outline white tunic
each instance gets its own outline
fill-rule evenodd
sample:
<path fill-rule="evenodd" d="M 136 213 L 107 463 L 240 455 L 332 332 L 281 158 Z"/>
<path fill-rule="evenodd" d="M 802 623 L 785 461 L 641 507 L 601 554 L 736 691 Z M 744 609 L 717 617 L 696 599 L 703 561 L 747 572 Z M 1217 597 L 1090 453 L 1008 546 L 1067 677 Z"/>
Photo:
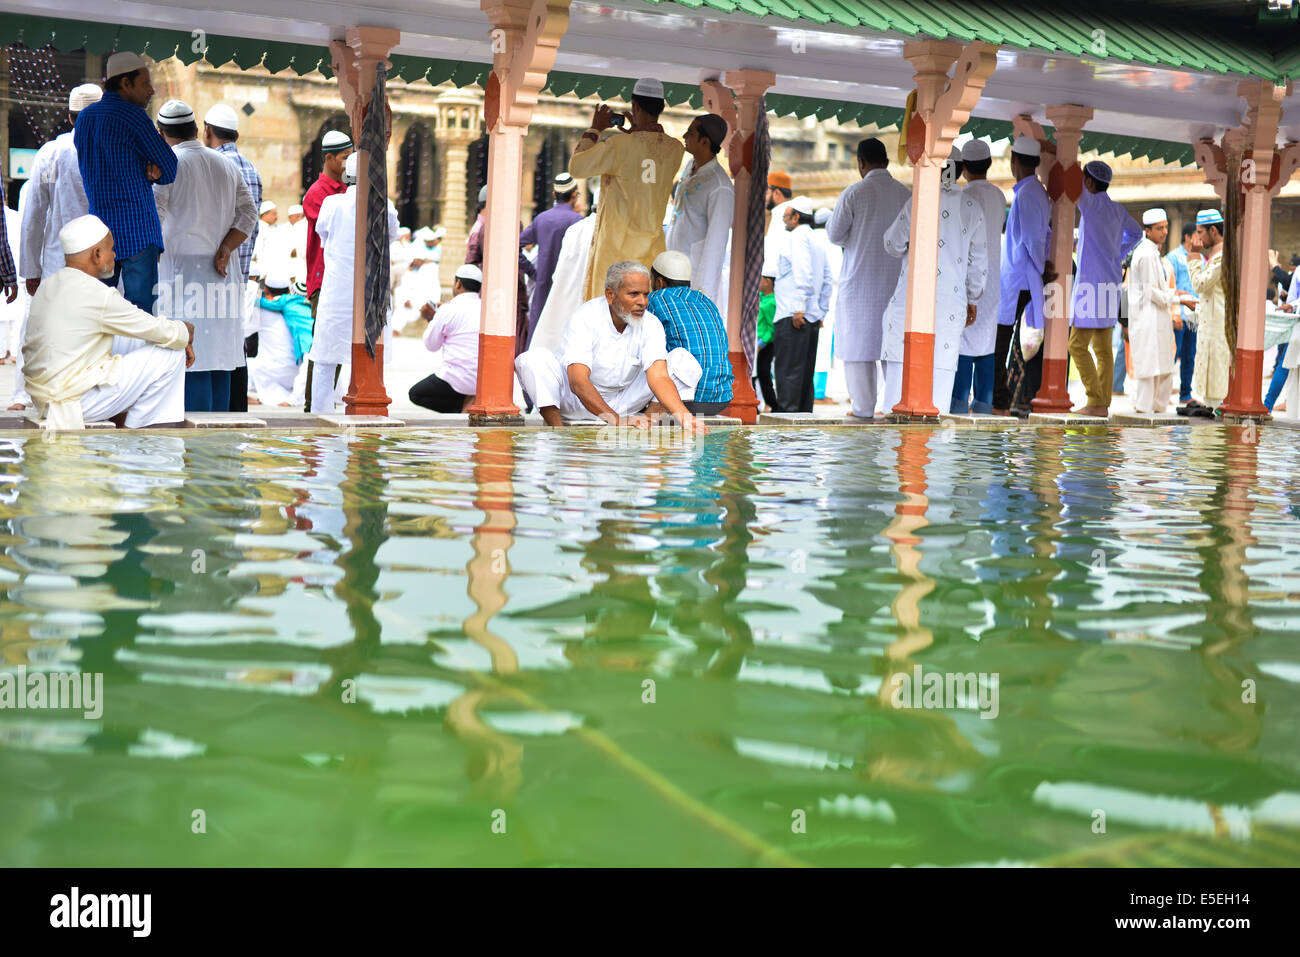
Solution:
<path fill-rule="evenodd" d="M 763 271 L 775 271 L 781 254 L 788 242 L 789 234 L 783 221 L 784 214 L 791 201 L 787 201 L 777 205 L 770 211 L 771 215 L 767 232 L 765 238 Z"/>
<path fill-rule="evenodd" d="M 615 328 L 604 296 L 587 301 L 573 315 L 566 330 L 559 357 L 562 368 L 566 370 L 575 363 L 589 367 L 591 383 L 607 402 L 622 392 L 639 377 L 643 377 L 654 362 L 667 359 L 666 337 L 660 320 L 647 310 L 640 323 L 628 323 L 620 334 Z"/>
<path fill-rule="evenodd" d="M 1007 208 L 1005 196 L 1001 189 L 986 180 L 976 180 L 963 188 L 963 194 L 975 199 L 983 214 L 986 240 L 987 273 L 994 281 L 987 281 L 977 304 L 976 322 L 962 331 L 959 355 L 977 357 L 992 354 L 995 350 L 1001 287 L 999 279 L 1001 271 L 1002 230 Z"/>
<path fill-rule="evenodd" d="M 46 143 L 39 149 L 34 162 L 21 228 L 21 258 L 20 275 L 24 278 L 36 278 L 53 274 L 64 266 L 65 260 L 58 237 L 59 231 L 70 221 L 88 213 L 89 208 L 78 164 L 72 132 L 67 132 Z"/>
<path fill-rule="evenodd" d="M 287 276 L 290 265 L 289 252 L 292 241 L 292 232 L 289 226 L 279 223 L 269 225 L 264 222 L 259 224 L 252 260 L 260 268 L 260 273 L 264 278 L 282 274 Z"/>
<path fill-rule="evenodd" d="M 423 340 L 427 349 L 438 354 L 441 361 L 435 372 L 461 395 L 472 395 L 476 393 L 481 312 L 481 301 L 479 293 L 463 292 L 438 309 L 425 332 Z"/>
<path fill-rule="evenodd" d="M 1149 378 L 1173 373 L 1175 346 L 1171 310 L 1175 302 L 1175 290 L 1169 286 L 1165 266 L 1158 247 L 1145 236 L 1133 251 L 1128 278 L 1129 348 L 1131 352 L 1134 378 Z"/>
<path fill-rule="evenodd" d="M 353 315 L 353 286 L 356 216 L 356 185 L 348 187 L 345 193 L 326 197 L 322 204 L 315 228 L 322 243 L 324 259 L 324 273 L 318 301 L 315 328 L 309 358 L 316 363 L 348 363 L 351 358 Z M 389 235 L 396 235 L 399 226 L 395 204 L 388 200 Z M 391 326 L 386 323 L 384 332 L 386 361 L 391 361 L 392 349 L 388 348 Z"/>
<path fill-rule="evenodd" d="M 949 371 L 957 369 L 961 335 L 965 325 L 967 304 L 979 301 L 987 282 L 986 233 L 982 210 L 974 198 L 963 191 L 954 188 L 941 190 L 938 258 L 937 263 L 934 356 L 934 369 Z M 883 359 L 890 362 L 903 361 L 908 271 L 908 247 L 910 239 L 911 207 L 908 203 L 885 233 L 883 245 L 888 252 L 904 260 L 894 293 L 886 307 L 884 318 Z"/>
<path fill-rule="evenodd" d="M 213 262 L 216 252 L 232 227 L 250 236 L 257 219 L 256 206 L 238 167 L 225 156 L 191 139 L 173 147 L 179 167 L 174 183 L 153 187 L 165 246 L 159 262 L 159 293 L 155 310 L 157 315 L 189 321 L 195 325 L 195 361 L 189 372 L 232 370 L 244 364 L 244 279 L 240 270 L 237 250 L 232 251 L 225 278 L 219 275 Z"/>
<path fill-rule="evenodd" d="M 259 297 L 250 311 L 259 337 L 258 355 L 248 359 L 248 372 L 250 383 L 260 402 L 267 406 L 293 405 L 296 398 L 301 405 L 302 398 L 297 389 L 299 363 L 295 361 L 293 338 L 282 312 L 261 307 Z"/>
<path fill-rule="evenodd" d="M 692 264 L 691 287 L 703 293 L 717 305 L 726 299 L 722 283 L 734 210 L 734 186 L 715 157 L 695 171 L 690 159 L 676 198 L 667 239 L 667 248 L 687 255 Z"/>
<path fill-rule="evenodd" d="M 776 271 L 775 288 L 776 308 L 774 320 L 779 321 L 800 312 L 808 323 L 820 321 L 829 307 L 830 287 L 824 246 L 815 238 L 812 228 L 804 223 L 789 232 L 786 244 L 779 254 Z"/>
<path fill-rule="evenodd" d="M 588 216 L 572 224 L 564 233 L 550 291 L 534 332 L 530 348 L 541 348 L 556 352 L 561 346 L 569 320 L 582 305 L 588 258 L 595 227 L 594 217 Z"/>
<path fill-rule="evenodd" d="M 847 362 L 877 361 L 882 357 L 883 312 L 898 279 L 901 261 L 885 252 L 882 236 L 905 206 L 910 206 L 911 191 L 883 169 L 870 171 L 863 179 L 847 188 L 837 202 L 826 229 L 830 241 L 844 249 L 837 293 L 837 314 L 840 320 L 835 334 L 834 357 Z"/>

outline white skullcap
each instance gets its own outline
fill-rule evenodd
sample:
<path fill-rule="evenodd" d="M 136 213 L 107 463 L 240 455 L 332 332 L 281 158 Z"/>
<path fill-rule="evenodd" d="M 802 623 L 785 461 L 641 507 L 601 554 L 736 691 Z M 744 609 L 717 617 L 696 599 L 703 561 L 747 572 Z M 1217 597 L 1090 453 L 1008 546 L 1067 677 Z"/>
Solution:
<path fill-rule="evenodd" d="M 353 152 L 345 159 L 344 176 L 345 182 L 354 184 L 357 180 L 358 172 L 359 153 Z"/>
<path fill-rule="evenodd" d="M 1163 208 L 1153 208 L 1144 211 L 1142 218 L 1142 222 L 1144 226 L 1149 226 L 1157 224 L 1161 222 L 1167 222 L 1168 218 L 1166 212 Z"/>
<path fill-rule="evenodd" d="M 60 245 L 65 256 L 71 256 L 94 247 L 109 234 L 109 228 L 95 215 L 83 215 L 68 222 L 59 232 Z"/>
<path fill-rule="evenodd" d="M 487 197 L 487 186 L 485 183 L 479 191 L 477 200 L 479 204 L 485 204 Z"/>
<path fill-rule="evenodd" d="M 1022 156 L 1043 156 L 1043 147 L 1039 144 L 1038 140 L 1033 140 L 1026 136 L 1017 136 L 1015 142 L 1011 144 L 1011 152 L 1018 153 Z"/>
<path fill-rule="evenodd" d="M 100 100 L 102 96 L 102 91 L 100 87 L 92 82 L 78 86 L 71 90 L 69 96 L 69 111 L 75 113 Z"/>
<path fill-rule="evenodd" d="M 157 122 L 161 125 L 179 125 L 195 121 L 194 113 L 189 105 L 178 99 L 172 99 L 164 103 L 157 116 Z"/>
<path fill-rule="evenodd" d="M 792 208 L 802 216 L 813 216 L 814 212 L 811 199 L 809 197 L 801 195 L 790 200 L 790 208 Z"/>
<path fill-rule="evenodd" d="M 678 281 L 687 281 L 691 279 L 692 269 L 690 260 L 683 252 L 670 250 L 660 254 L 652 263 L 653 270 L 667 279 Z"/>
<path fill-rule="evenodd" d="M 641 78 L 636 81 L 633 91 L 633 95 L 650 98 L 665 99 L 665 94 L 663 85 L 660 80 L 652 78 Z"/>
<path fill-rule="evenodd" d="M 553 185 L 554 191 L 560 194 L 566 194 L 576 188 L 577 182 L 566 172 L 558 175 L 554 178 Z"/>
<path fill-rule="evenodd" d="M 134 52 L 123 51 L 112 54 L 107 61 L 106 72 L 106 78 L 111 78 L 119 75 L 131 73 L 145 66 L 144 60 Z"/>
<path fill-rule="evenodd" d="M 991 150 L 989 144 L 983 140 L 975 139 L 968 142 L 962 149 L 962 160 L 979 161 L 991 159 Z"/>
<path fill-rule="evenodd" d="M 263 200 L 259 207 L 259 216 L 263 215 L 269 211 L 278 209 L 277 205 L 273 201 L 269 200 Z"/>
<path fill-rule="evenodd" d="M 268 275 L 264 281 L 265 286 L 269 289 L 281 290 L 288 291 L 290 287 L 290 281 L 288 275 L 282 272 L 276 272 Z"/>
<path fill-rule="evenodd" d="M 425 241 L 433 238 L 434 234 L 432 230 L 426 226 L 427 227 L 421 227 L 412 234 L 413 238 Z"/>
<path fill-rule="evenodd" d="M 296 204 L 289 207 L 288 212 L 288 216 L 298 215 L 302 215 L 304 212 L 302 205 Z"/>
<path fill-rule="evenodd" d="M 398 235 L 411 235 L 411 229 L 408 227 L 400 226 L 398 230 Z"/>
<path fill-rule="evenodd" d="M 236 132 L 238 131 L 238 118 L 236 112 L 229 106 L 223 103 L 218 103 L 209 109 L 204 117 L 205 124 L 215 127 Z"/>
<path fill-rule="evenodd" d="M 818 225 L 823 225 L 827 223 L 831 217 L 832 211 L 826 208 L 817 209 L 814 215 L 814 222 Z"/>
<path fill-rule="evenodd" d="M 479 267 L 470 264 L 466 264 L 459 267 L 454 273 L 454 277 L 460 279 L 482 283 L 482 273 Z"/>
<path fill-rule="evenodd" d="M 444 238 L 447 231 L 445 227 L 438 225 L 433 228 L 432 233 L 432 238 L 436 240 L 440 240 Z"/>
<path fill-rule="evenodd" d="M 323 153 L 339 152 L 352 147 L 352 140 L 347 134 L 341 131 L 333 130 L 325 133 L 322 138 L 321 147 Z"/>

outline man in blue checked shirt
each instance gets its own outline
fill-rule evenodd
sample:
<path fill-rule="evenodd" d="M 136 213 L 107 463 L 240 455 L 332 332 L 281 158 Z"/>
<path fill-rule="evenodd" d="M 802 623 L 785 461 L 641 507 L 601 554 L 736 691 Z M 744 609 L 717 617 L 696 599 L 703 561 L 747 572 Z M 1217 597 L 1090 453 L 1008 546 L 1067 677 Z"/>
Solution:
<path fill-rule="evenodd" d="M 154 127 L 145 109 L 154 92 L 148 67 L 137 54 L 119 51 L 108 58 L 104 96 L 79 112 L 74 132 L 74 142 L 91 214 L 103 221 L 112 232 L 117 263 L 109 284 L 116 286 L 120 278 L 123 296 L 139 308 L 152 313 L 157 292 L 158 263 L 163 247 L 161 228 L 151 183 L 171 184 L 177 173 L 177 157 Z"/>
<path fill-rule="evenodd" d="M 702 373 L 696 386 L 693 400 L 684 403 L 688 411 L 696 415 L 716 415 L 729 405 L 732 398 L 733 375 L 728 354 L 728 341 L 725 325 L 714 303 L 703 293 L 690 287 L 692 266 L 689 258 L 683 252 L 667 251 L 656 257 L 651 268 L 652 291 L 647 308 L 662 324 L 668 349 L 685 348 L 700 364 Z"/>

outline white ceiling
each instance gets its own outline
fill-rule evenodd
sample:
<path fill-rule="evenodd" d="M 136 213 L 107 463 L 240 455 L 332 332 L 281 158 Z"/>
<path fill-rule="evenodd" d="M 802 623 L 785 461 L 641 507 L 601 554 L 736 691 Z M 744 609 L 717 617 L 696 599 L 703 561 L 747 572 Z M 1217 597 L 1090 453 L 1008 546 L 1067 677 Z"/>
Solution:
<path fill-rule="evenodd" d="M 912 84 L 912 68 L 901 58 L 902 38 L 807 24 L 807 28 L 667 4 L 655 6 L 638 0 L 574 1 L 569 29 L 561 43 L 555 69 L 622 76 L 655 75 L 667 81 L 697 83 L 727 70 L 747 67 L 773 70 L 779 78 L 773 92 L 901 107 Z M 1004 50 L 974 115 L 1005 120 L 1025 111 L 1044 121 L 1043 103 L 1080 103 L 1096 110 L 1090 130 L 1190 143 L 1239 123 L 1243 104 L 1235 94 L 1239 78 Z M 113 17 L 121 23 L 273 40 L 323 42 L 355 24 L 400 28 L 404 37 L 396 53 L 489 63 L 489 25 L 476 0 L 224 0 L 222 9 L 213 9 L 208 0 L 116 0 Z M 0 0 L 0 9 L 36 15 L 87 18 L 86 0 Z M 1281 141 L 1300 140 L 1300 94 L 1288 98 Z"/>

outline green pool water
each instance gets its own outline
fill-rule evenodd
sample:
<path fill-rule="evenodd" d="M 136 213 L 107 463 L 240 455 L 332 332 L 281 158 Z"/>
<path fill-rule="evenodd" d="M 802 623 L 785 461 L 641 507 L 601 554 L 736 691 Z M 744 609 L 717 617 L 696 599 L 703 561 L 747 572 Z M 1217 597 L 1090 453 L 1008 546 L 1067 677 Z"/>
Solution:
<path fill-rule="evenodd" d="M 589 431 L 447 430 L 346 435 L 229 432 L 0 438 L 0 659 L 8 672 L 102 674 L 102 713 L 0 708 L 0 865 L 635 865 L 1296 864 L 1300 858 L 1300 447 L 1294 432 L 1204 426 L 1161 429 L 720 429 L 687 446 L 662 436 L 645 446 Z M 968 675 L 985 698 L 924 697 L 923 689 Z"/>

